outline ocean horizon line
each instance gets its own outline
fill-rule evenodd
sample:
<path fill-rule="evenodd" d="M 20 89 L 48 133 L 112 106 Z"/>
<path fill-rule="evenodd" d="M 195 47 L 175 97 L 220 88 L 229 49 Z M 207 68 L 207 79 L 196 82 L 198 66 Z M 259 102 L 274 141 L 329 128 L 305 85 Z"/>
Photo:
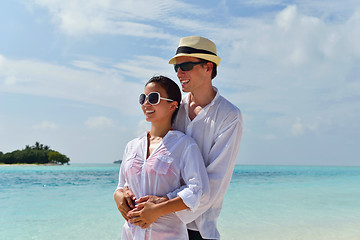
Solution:
<path fill-rule="evenodd" d="M 360 163 L 359 165 L 346 165 L 328 164 L 330 165 L 323 164 L 325 165 L 313 164 L 315 165 L 307 164 L 302 165 L 300 164 L 248 164 L 236 163 L 235 166 L 254 167 L 360 167 Z M 113 166 L 121 165 L 120 163 L 108 162 L 79 162 L 71 163 L 67 164 L 63 164 L 65 165 L 59 164 L 39 164 L 35 163 L 31 164 L 23 163 L 10 164 L 0 163 L 0 166 L 65 166 L 78 165 L 76 166 L 83 165 L 115 165 Z"/>

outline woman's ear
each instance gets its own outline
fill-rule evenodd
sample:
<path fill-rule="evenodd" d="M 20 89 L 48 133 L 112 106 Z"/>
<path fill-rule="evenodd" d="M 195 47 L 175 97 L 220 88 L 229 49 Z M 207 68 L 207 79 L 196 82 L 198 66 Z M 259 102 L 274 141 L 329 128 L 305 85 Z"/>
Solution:
<path fill-rule="evenodd" d="M 178 108 L 178 102 L 177 101 L 173 101 L 171 104 L 170 109 L 174 111 L 175 111 L 176 108 Z"/>

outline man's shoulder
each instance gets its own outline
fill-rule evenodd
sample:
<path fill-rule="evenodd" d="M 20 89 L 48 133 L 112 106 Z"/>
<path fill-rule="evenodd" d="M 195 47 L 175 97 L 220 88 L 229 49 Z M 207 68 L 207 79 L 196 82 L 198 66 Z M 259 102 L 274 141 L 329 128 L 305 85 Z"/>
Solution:
<path fill-rule="evenodd" d="M 241 112 L 239 108 L 224 97 L 220 95 L 219 96 L 216 102 L 217 102 L 217 110 L 222 112 L 222 114 L 229 114 L 234 116 L 235 117 L 241 117 Z"/>

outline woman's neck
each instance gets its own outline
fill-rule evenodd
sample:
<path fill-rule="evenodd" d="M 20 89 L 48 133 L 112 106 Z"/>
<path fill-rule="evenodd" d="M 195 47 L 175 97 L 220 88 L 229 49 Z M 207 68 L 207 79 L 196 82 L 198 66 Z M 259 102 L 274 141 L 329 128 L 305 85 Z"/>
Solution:
<path fill-rule="evenodd" d="M 161 124 L 157 125 L 152 123 L 151 125 L 151 129 L 149 133 L 150 137 L 153 138 L 161 138 L 165 137 L 165 136 L 171 129 L 171 123 L 165 125 Z"/>
<path fill-rule="evenodd" d="M 166 134 L 171 130 L 171 124 L 167 125 L 161 125 L 157 127 L 156 124 L 154 124 L 152 123 L 150 132 L 149 132 L 147 136 L 148 140 L 147 149 L 147 158 L 156 150 L 161 143 Z"/>

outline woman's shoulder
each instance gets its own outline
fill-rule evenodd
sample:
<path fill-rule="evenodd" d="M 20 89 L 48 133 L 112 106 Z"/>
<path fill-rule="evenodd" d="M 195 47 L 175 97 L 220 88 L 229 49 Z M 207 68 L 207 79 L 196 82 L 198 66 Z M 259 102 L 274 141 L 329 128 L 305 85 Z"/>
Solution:
<path fill-rule="evenodd" d="M 181 138 L 181 140 L 185 140 L 189 138 L 190 137 L 191 139 L 191 137 L 182 132 L 178 130 L 172 130 L 171 133 L 178 142 Z"/>
<path fill-rule="evenodd" d="M 179 137 L 181 137 L 185 135 L 184 133 L 178 130 L 172 130 L 171 133 L 176 136 Z"/>

